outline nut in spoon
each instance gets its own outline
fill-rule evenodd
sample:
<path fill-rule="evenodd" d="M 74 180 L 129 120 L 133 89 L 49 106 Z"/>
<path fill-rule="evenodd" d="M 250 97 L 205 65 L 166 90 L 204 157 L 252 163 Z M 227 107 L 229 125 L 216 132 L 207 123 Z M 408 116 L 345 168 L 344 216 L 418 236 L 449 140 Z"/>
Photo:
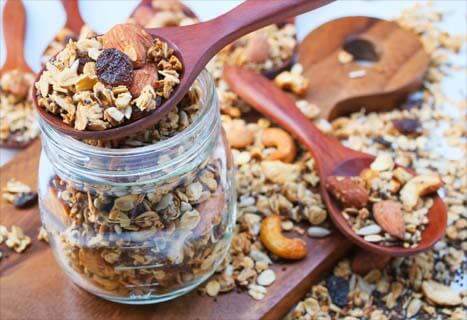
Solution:
<path fill-rule="evenodd" d="M 224 78 L 234 92 L 261 113 L 271 119 L 291 133 L 310 150 L 315 160 L 320 177 L 320 181 L 325 181 L 327 177 L 332 175 L 345 176 L 358 176 L 363 169 L 368 168 L 375 158 L 371 155 L 344 147 L 339 141 L 325 135 L 306 118 L 296 106 L 294 100 L 267 79 L 251 71 L 237 67 L 229 66 L 224 69 Z M 393 256 L 407 256 L 427 250 L 433 246 L 444 234 L 447 223 L 447 211 L 444 203 L 437 194 L 433 194 L 433 205 L 427 215 L 429 222 L 421 235 L 421 240 L 415 248 L 405 248 L 401 246 L 385 246 L 366 241 L 354 232 L 342 214 L 337 202 L 331 196 L 322 182 L 320 186 L 322 196 L 332 219 L 339 230 L 355 244 L 370 252 Z"/>
<path fill-rule="evenodd" d="M 39 107 L 35 87 L 33 88 L 34 104 L 41 118 L 54 128 L 66 134 L 79 139 L 114 139 L 124 137 L 145 129 L 158 121 L 162 116 L 166 114 L 181 100 L 200 73 L 214 55 L 221 50 L 228 44 L 246 34 L 270 24 L 282 21 L 291 16 L 297 15 L 331 2 L 331 0 L 276 0 L 264 1 L 248 0 L 232 10 L 221 16 L 210 21 L 188 26 L 168 28 L 146 29 L 152 36 L 160 38 L 171 46 L 182 63 L 184 67 L 179 84 L 174 92 L 163 104 L 153 111 L 134 121 L 117 127 L 101 131 L 80 131 L 63 123 L 60 118 L 47 112 L 44 108 Z M 37 80 L 39 80 L 41 74 L 39 74 Z"/>

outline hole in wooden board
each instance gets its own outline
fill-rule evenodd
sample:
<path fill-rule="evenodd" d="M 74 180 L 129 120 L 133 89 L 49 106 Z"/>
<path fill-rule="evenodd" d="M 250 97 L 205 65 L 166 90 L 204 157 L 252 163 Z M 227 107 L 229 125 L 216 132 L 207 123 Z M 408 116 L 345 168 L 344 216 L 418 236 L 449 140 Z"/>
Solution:
<path fill-rule="evenodd" d="M 343 49 L 349 53 L 354 57 L 354 62 L 360 65 L 365 67 L 369 67 L 375 64 L 380 58 L 373 43 L 367 40 L 358 38 L 351 38 L 346 41 L 343 46 Z"/>

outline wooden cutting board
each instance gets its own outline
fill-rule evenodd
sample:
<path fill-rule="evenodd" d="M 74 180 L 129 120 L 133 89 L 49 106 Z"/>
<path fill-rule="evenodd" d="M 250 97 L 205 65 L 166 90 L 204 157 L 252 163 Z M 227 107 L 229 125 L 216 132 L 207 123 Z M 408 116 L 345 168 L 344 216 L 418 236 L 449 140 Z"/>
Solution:
<path fill-rule="evenodd" d="M 309 255 L 305 260 L 293 263 L 277 263 L 272 267 L 277 275 L 277 280 L 268 290 L 266 297 L 261 301 L 254 300 L 245 292 L 233 292 L 221 295 L 215 299 L 203 296 L 196 290 L 175 300 L 156 305 L 136 306 L 123 305 L 109 302 L 90 294 L 73 284 L 56 263 L 48 244 L 37 240 L 40 219 L 37 207 L 25 210 L 18 210 L 1 198 L 0 203 L 0 224 L 7 226 L 19 225 L 32 240 L 32 244 L 22 255 L 12 251 L 4 244 L 0 245 L 0 249 L 6 256 L 0 262 L 0 319 L 133 319 L 236 319 L 279 319 L 306 294 L 312 284 L 322 279 L 338 260 L 351 250 L 351 243 L 336 232 L 324 239 L 318 240 L 303 236 L 309 246 Z M 41 145 L 40 140 L 36 142 L 0 169 L 0 188 L 3 188 L 11 177 L 33 186 L 37 186 L 38 163 Z"/>

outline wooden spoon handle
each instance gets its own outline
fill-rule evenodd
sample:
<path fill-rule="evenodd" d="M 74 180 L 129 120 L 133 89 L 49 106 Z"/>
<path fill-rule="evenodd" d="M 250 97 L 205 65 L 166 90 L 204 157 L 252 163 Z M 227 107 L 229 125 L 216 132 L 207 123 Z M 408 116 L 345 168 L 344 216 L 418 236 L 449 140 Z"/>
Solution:
<path fill-rule="evenodd" d="M 75 35 L 79 35 L 80 31 L 82 27 L 85 23 L 82 18 L 80 14 L 79 8 L 79 4 L 78 0 L 62 0 L 62 4 L 65 10 L 67 17 L 66 24 L 65 22 L 65 27 L 71 30 Z"/>
<path fill-rule="evenodd" d="M 296 106 L 296 102 L 269 80 L 258 74 L 245 68 L 234 66 L 225 66 L 223 77 L 235 93 L 261 113 L 265 115 L 292 134 L 311 151 L 314 157 L 317 161 L 319 167 L 324 168 L 327 174 L 333 165 L 347 158 L 349 153 L 354 151 L 344 147 L 335 139 L 324 134 L 308 119 L 303 114 Z"/>
<path fill-rule="evenodd" d="M 212 31 L 210 35 L 210 53 L 215 54 L 227 45 L 240 37 L 265 26 L 285 20 L 287 18 L 301 14 L 324 5 L 334 0 L 271 0 L 265 1 L 251 0 L 247 0 L 232 10 L 208 22 Z"/>
<path fill-rule="evenodd" d="M 4 72 L 9 70 L 18 69 L 27 72 L 33 72 L 27 64 L 24 57 L 24 46 L 26 22 L 26 15 L 22 0 L 7 0 L 4 6 L 3 19 L 3 29 L 6 48 L 6 59 L 2 71 Z"/>

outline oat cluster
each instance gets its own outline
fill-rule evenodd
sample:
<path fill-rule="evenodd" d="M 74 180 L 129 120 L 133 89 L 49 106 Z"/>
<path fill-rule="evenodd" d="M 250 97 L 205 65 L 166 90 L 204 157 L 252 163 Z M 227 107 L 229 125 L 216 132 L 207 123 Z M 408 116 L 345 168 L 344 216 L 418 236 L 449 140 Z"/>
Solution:
<path fill-rule="evenodd" d="M 7 182 L 5 187 L 2 191 L 2 197 L 7 201 L 12 204 L 19 209 L 26 208 L 33 206 L 37 203 L 38 197 L 37 193 L 32 191 L 31 187 L 17 180 L 12 179 Z"/>
<path fill-rule="evenodd" d="M 0 144 L 24 145 L 35 139 L 39 134 L 39 129 L 35 121 L 35 113 L 32 106 L 32 102 L 30 94 L 30 89 L 34 79 L 34 75 L 17 70 L 13 70 L 2 74 L 0 80 Z"/>
<path fill-rule="evenodd" d="M 427 214 L 433 204 L 433 199 L 428 196 L 439 189 L 442 184 L 441 178 L 436 174 L 426 174 L 415 176 L 402 167 L 396 167 L 390 154 L 382 153 L 372 162 L 369 168 L 363 170 L 360 175 L 351 177 L 343 176 L 329 176 L 326 180 L 326 187 L 331 193 L 343 206 L 342 214 L 355 232 L 369 242 L 373 242 L 388 246 L 416 247 L 421 239 L 421 235 L 428 221 Z"/>
<path fill-rule="evenodd" d="M 131 20 L 146 28 L 153 28 L 190 25 L 199 22 L 198 18 L 194 14 L 193 12 L 177 0 L 153 0 L 149 5 L 139 6 L 133 14 Z"/>
<path fill-rule="evenodd" d="M 78 130 L 103 130 L 123 124 L 154 110 L 169 97 L 178 84 L 182 65 L 168 44 L 157 38 L 155 39 L 136 24 L 127 23 L 115 26 L 104 35 L 90 38 L 83 37 L 76 41 L 70 40 L 64 49 L 48 62 L 45 70 L 36 84 L 38 104 L 49 112 L 60 117 L 64 123 Z"/>

